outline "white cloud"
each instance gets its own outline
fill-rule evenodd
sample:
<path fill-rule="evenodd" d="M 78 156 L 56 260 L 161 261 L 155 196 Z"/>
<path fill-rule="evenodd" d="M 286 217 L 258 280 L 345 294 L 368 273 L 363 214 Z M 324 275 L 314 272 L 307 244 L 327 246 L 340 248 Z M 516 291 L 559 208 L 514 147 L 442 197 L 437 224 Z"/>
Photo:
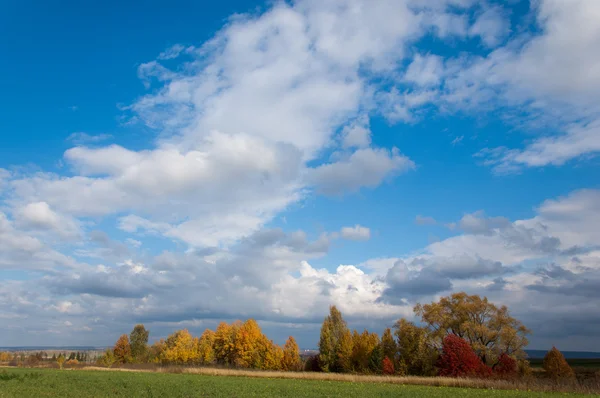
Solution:
<path fill-rule="evenodd" d="M 371 143 L 371 134 L 368 117 L 364 116 L 359 118 L 352 123 L 344 127 L 341 133 L 342 137 L 342 148 L 362 148 L 369 147 Z"/>
<path fill-rule="evenodd" d="M 343 227 L 340 232 L 342 238 L 350 240 L 361 241 L 369 240 L 371 236 L 371 232 L 369 228 L 358 225 L 351 227 Z"/>
<path fill-rule="evenodd" d="M 175 44 L 169 48 L 165 51 L 160 53 L 158 57 L 158 59 L 163 60 L 167 60 L 177 58 L 185 49 L 184 45 L 179 44 Z"/>
<path fill-rule="evenodd" d="M 420 86 L 437 86 L 441 80 L 444 72 L 444 68 L 442 58 L 438 56 L 429 54 L 425 55 L 416 54 L 408 68 L 404 76 L 405 80 Z"/>
<path fill-rule="evenodd" d="M 24 228 L 33 230 L 44 231 L 50 231 L 64 237 L 77 237 L 81 235 L 80 225 L 78 221 L 70 217 L 59 214 L 52 210 L 47 202 L 33 202 L 22 207 L 16 211 L 16 218 L 19 225 Z"/>
<path fill-rule="evenodd" d="M 414 163 L 395 148 L 391 151 L 384 149 L 359 149 L 346 158 L 333 163 L 321 165 L 310 171 L 307 179 L 317 187 L 318 191 L 328 195 L 334 195 L 346 192 L 353 192 L 358 190 L 362 187 L 377 187 L 387 176 L 407 171 L 414 168 Z"/>
<path fill-rule="evenodd" d="M 96 143 L 108 140 L 114 137 L 109 134 L 105 134 L 91 135 L 84 132 L 76 132 L 71 134 L 67 138 L 67 140 L 72 142 L 77 145 L 83 145 L 92 143 Z"/>
<path fill-rule="evenodd" d="M 492 7 L 484 10 L 477 18 L 474 24 L 469 29 L 469 36 L 479 36 L 484 44 L 489 47 L 494 47 L 500 43 L 509 33 L 510 29 L 510 22 L 505 14 L 504 10 L 500 7 Z"/>

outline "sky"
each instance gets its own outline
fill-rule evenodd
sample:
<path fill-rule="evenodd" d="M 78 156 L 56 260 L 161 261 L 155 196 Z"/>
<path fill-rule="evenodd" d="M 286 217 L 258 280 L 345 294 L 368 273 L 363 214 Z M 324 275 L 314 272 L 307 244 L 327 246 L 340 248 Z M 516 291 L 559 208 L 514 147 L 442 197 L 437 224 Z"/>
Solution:
<path fill-rule="evenodd" d="M 476 1 L 472 0 L 350 0 L 244 1 L 94 2 L 24 0 L 0 4 L 0 335 L 0 346 L 47 345 L 109 345 L 139 322 L 147 325 L 151 342 L 184 327 L 197 335 L 221 321 L 254 318 L 277 344 L 293 334 L 302 348 L 316 348 L 321 323 L 331 304 L 339 307 L 351 328 L 381 331 L 401 317 L 416 321 L 412 307 L 460 291 L 483 296 L 506 307 L 532 331 L 529 348 L 600 351 L 600 143 L 600 2 L 593 0 Z"/>

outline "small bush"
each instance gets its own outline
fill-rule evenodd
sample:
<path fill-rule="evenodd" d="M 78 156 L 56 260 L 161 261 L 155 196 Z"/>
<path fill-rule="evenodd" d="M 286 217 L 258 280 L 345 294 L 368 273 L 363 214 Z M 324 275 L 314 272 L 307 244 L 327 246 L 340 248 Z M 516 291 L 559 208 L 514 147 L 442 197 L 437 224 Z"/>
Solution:
<path fill-rule="evenodd" d="M 486 377 L 490 376 L 492 372 L 475 353 L 469 344 L 463 339 L 455 335 L 451 334 L 444 338 L 443 345 L 443 352 L 437 362 L 440 376 L 459 377 Z"/>
<path fill-rule="evenodd" d="M 494 374 L 501 378 L 508 379 L 517 377 L 518 373 L 518 365 L 516 360 L 505 353 L 504 353 L 499 357 L 499 361 L 494 370 Z"/>
<path fill-rule="evenodd" d="M 394 365 L 392 361 L 387 357 L 386 356 L 383 360 L 382 365 L 382 371 L 384 375 L 393 375 L 395 372 Z"/>
<path fill-rule="evenodd" d="M 545 371 L 547 376 L 554 380 L 563 379 L 574 378 L 575 374 L 573 370 L 569 365 L 561 352 L 554 347 L 545 355 L 543 362 L 543 367 Z"/>
<path fill-rule="evenodd" d="M 321 370 L 319 363 L 319 360 L 318 355 L 313 355 L 308 358 L 305 363 L 304 370 L 308 372 L 320 372 Z"/>
<path fill-rule="evenodd" d="M 518 373 L 519 377 L 523 378 L 527 378 L 532 377 L 533 373 L 533 370 L 530 365 L 529 361 L 528 361 L 524 359 L 520 359 L 517 364 L 518 368 Z"/>

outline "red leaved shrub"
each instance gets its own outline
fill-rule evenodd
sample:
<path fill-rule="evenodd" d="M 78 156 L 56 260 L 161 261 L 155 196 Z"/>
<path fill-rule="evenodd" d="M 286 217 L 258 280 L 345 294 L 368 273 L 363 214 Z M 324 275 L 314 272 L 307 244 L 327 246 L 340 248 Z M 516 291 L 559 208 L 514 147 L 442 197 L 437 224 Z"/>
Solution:
<path fill-rule="evenodd" d="M 505 353 L 504 353 L 499 356 L 498 362 L 494 368 L 494 374 L 502 378 L 515 378 L 518 374 L 518 365 L 516 360 Z"/>
<path fill-rule="evenodd" d="M 492 372 L 490 368 L 486 366 L 473 350 L 469 343 L 454 334 L 450 334 L 444 338 L 443 343 L 442 354 L 439 358 L 436 365 L 439 369 L 438 373 L 440 376 L 459 377 L 485 377 L 490 376 Z"/>
<path fill-rule="evenodd" d="M 392 361 L 387 357 L 385 357 L 382 362 L 382 371 L 384 375 L 393 375 L 395 372 L 394 365 Z"/>

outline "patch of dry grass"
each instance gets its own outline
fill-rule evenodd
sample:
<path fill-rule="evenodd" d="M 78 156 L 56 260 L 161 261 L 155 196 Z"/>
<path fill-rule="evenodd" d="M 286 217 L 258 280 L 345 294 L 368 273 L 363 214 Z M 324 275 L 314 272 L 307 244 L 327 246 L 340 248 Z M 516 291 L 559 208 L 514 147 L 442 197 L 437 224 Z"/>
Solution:
<path fill-rule="evenodd" d="M 538 377 L 510 380 L 453 378 L 445 377 L 390 376 L 327 373 L 309 372 L 289 372 L 249 370 L 203 367 L 167 366 L 154 365 L 153 367 L 133 368 L 122 367 L 118 368 L 105 368 L 89 366 L 82 369 L 95 370 L 133 372 L 144 372 L 179 373 L 219 376 L 282 379 L 313 380 L 334 381 L 358 383 L 381 383 L 438 387 L 450 387 L 484 389 L 533 391 L 544 392 L 560 392 L 590 394 L 600 394 L 600 381 L 596 379 L 583 383 L 574 380 L 557 383 L 550 380 Z"/>

